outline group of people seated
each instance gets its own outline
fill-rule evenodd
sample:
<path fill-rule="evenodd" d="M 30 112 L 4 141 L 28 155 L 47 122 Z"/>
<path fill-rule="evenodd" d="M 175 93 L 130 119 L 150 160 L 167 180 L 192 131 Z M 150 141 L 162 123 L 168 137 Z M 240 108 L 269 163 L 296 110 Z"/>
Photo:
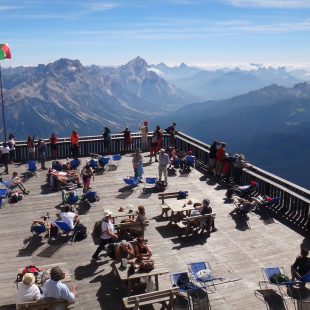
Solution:
<path fill-rule="evenodd" d="M 49 169 L 47 175 L 48 184 L 52 190 L 56 190 L 60 189 L 65 186 L 66 186 L 71 183 L 75 183 L 78 187 L 82 187 L 79 176 L 78 172 L 74 170 L 62 171 L 58 171 L 53 169 Z"/>
<path fill-rule="evenodd" d="M 66 301 L 70 303 L 74 303 L 77 296 L 76 284 L 75 286 L 74 284 L 71 292 L 65 283 L 60 282 L 65 279 L 65 274 L 61 268 L 57 266 L 50 269 L 49 277 L 43 284 L 43 288 L 39 288 L 36 283 L 36 276 L 32 273 L 25 273 L 23 277 L 22 282 L 18 285 L 17 296 L 17 304 L 34 301 L 38 301 L 43 300 L 46 298 L 54 298 L 58 300 L 62 300 Z"/>
<path fill-rule="evenodd" d="M 189 170 L 190 168 L 194 166 L 195 160 L 195 156 L 191 153 L 193 152 L 189 150 L 185 156 L 181 157 L 179 157 L 174 147 L 167 147 L 167 152 L 169 156 L 170 162 L 168 168 L 167 166 L 168 172 L 171 175 L 176 173 L 175 169 L 179 169 L 180 167 L 180 173 L 185 172 Z"/>

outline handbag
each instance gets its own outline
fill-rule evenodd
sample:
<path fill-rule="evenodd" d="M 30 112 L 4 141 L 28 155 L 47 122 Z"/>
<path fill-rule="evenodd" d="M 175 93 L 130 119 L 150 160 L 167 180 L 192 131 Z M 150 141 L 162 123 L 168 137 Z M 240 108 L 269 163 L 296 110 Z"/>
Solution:
<path fill-rule="evenodd" d="M 152 259 L 148 259 L 146 260 L 142 260 L 140 263 L 140 269 L 139 267 L 140 272 L 148 272 L 154 269 L 154 260 Z"/>

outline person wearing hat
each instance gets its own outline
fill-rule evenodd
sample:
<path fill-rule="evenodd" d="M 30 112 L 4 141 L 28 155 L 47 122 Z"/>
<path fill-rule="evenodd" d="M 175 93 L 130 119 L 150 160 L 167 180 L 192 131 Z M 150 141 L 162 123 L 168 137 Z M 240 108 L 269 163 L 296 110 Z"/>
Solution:
<path fill-rule="evenodd" d="M 166 152 L 165 154 L 165 149 L 161 149 L 159 153 L 158 159 L 159 163 L 158 169 L 159 171 L 159 180 L 160 182 L 162 178 L 162 174 L 164 174 L 165 182 L 166 186 L 168 185 L 167 178 L 167 167 L 169 164 L 170 163 L 169 156 Z"/>
<path fill-rule="evenodd" d="M 92 257 L 93 260 L 100 260 L 99 255 L 101 251 L 105 249 L 105 245 L 111 243 L 118 238 L 118 235 L 114 233 L 114 226 L 111 220 L 111 218 L 112 212 L 108 210 L 104 210 L 103 217 L 101 225 L 101 230 L 100 243 L 96 251 L 95 252 Z"/>
<path fill-rule="evenodd" d="M 42 170 L 46 170 L 47 168 L 45 166 L 46 156 L 47 150 L 47 146 L 43 139 L 41 137 L 38 142 L 38 151 L 39 159 L 41 164 L 41 168 Z"/>
<path fill-rule="evenodd" d="M 43 293 L 44 297 L 48 298 L 52 298 L 64 300 L 69 302 L 70 303 L 74 303 L 77 296 L 76 285 L 74 284 L 71 292 L 68 287 L 63 283 L 60 281 L 65 278 L 65 274 L 60 267 L 56 266 L 51 269 L 50 274 L 50 279 L 46 280 L 45 284 L 44 282 Z M 65 308 L 61 307 L 57 307 L 57 310 L 60 310 Z"/>
<path fill-rule="evenodd" d="M 40 300 L 43 296 L 40 291 L 38 287 L 35 283 L 35 277 L 33 273 L 25 273 L 23 277 L 22 284 L 21 282 L 18 286 L 17 295 L 17 303 L 36 301 Z"/>

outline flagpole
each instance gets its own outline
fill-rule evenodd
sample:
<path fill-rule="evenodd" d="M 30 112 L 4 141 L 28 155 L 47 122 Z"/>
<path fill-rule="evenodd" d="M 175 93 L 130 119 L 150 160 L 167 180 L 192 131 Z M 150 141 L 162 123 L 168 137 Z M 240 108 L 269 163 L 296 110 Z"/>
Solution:
<path fill-rule="evenodd" d="M 3 127 L 3 138 L 4 138 L 3 142 L 6 142 L 6 125 L 5 121 L 4 104 L 3 91 L 2 84 L 2 80 L 1 65 L 0 66 L 0 85 L 1 97 L 2 111 Z"/>

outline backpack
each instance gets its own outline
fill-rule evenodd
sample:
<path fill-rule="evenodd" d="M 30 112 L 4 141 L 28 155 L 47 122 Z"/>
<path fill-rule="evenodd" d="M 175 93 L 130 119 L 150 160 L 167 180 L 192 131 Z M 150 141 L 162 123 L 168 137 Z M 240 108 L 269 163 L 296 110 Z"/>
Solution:
<path fill-rule="evenodd" d="M 155 187 L 155 188 L 157 192 L 161 192 L 165 191 L 166 187 L 165 182 L 163 181 L 157 181 Z"/>
<path fill-rule="evenodd" d="M 192 285 L 191 285 L 189 277 L 187 273 L 181 273 L 181 274 L 178 279 L 176 284 L 177 284 L 178 287 L 183 290 L 187 290 L 192 288 Z"/>
<path fill-rule="evenodd" d="M 110 258 L 115 259 L 116 257 L 116 253 L 115 249 L 116 245 L 117 244 L 111 243 L 107 245 L 106 246 L 106 253 Z"/>
<path fill-rule="evenodd" d="M 184 199 L 188 197 L 188 191 L 180 191 L 179 190 L 177 199 Z"/>
<path fill-rule="evenodd" d="M 85 199 L 90 202 L 92 203 L 93 202 L 99 201 L 100 199 L 96 192 L 97 191 L 90 191 L 90 190 L 84 194 L 84 199 Z"/>
<path fill-rule="evenodd" d="M 33 273 L 37 281 L 37 276 L 41 273 L 40 269 L 33 265 L 29 265 L 29 266 L 24 267 L 21 273 L 18 273 L 15 282 L 14 280 L 14 284 L 17 284 L 17 288 L 19 282 L 22 282 L 23 278 L 23 276 L 27 273 Z"/>
<path fill-rule="evenodd" d="M 101 226 L 102 222 L 102 220 L 100 220 L 95 223 L 91 234 L 93 239 L 94 244 L 97 245 L 100 243 L 100 239 L 102 232 Z"/>
<path fill-rule="evenodd" d="M 288 282 L 289 280 L 288 276 L 284 275 L 285 274 L 277 273 L 279 274 L 275 274 L 270 277 L 270 282 L 275 284 L 279 284 L 284 282 Z"/>
<path fill-rule="evenodd" d="M 139 271 L 140 270 L 142 272 L 148 272 L 154 269 L 154 260 L 152 259 L 148 259 L 146 260 L 142 260 L 140 263 Z"/>
<path fill-rule="evenodd" d="M 79 241 L 83 240 L 87 238 L 87 228 L 82 224 L 78 224 L 77 226 L 76 224 L 75 231 L 75 241 Z"/>

